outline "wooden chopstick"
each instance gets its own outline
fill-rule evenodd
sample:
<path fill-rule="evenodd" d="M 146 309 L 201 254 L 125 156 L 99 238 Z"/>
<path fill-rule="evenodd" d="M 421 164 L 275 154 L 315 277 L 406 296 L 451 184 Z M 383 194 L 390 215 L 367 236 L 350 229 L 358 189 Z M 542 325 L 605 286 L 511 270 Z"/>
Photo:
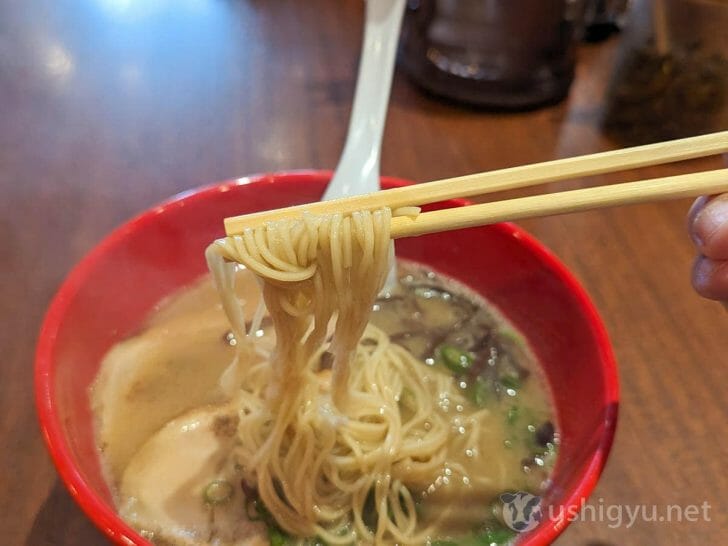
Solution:
<path fill-rule="evenodd" d="M 563 214 L 606 207 L 674 199 L 728 191 L 728 168 L 711 171 L 634 182 L 545 194 L 463 207 L 458 207 L 423 213 L 415 217 L 399 216 L 392 218 L 391 231 L 392 238 L 410 237 L 450 230 L 534 217 Z"/>
<path fill-rule="evenodd" d="M 461 197 L 468 197 L 574 178 L 589 176 L 678 161 L 728 152 L 728 130 L 707 135 L 551 161 L 447 179 L 328 201 L 312 203 L 228 218 L 224 220 L 226 233 L 230 235 L 239 234 L 247 227 L 253 227 L 265 222 L 291 217 L 298 217 L 305 211 L 318 214 L 338 212 L 346 214 L 359 210 L 371 210 L 387 206 L 393 210 L 401 207 L 421 205 Z"/>

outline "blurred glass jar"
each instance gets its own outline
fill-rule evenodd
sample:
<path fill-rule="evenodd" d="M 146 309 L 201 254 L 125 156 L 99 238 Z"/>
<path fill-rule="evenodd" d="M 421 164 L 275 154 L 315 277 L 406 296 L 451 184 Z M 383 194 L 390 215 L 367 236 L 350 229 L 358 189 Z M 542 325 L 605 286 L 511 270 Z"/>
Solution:
<path fill-rule="evenodd" d="M 647 17 L 641 28 L 635 28 L 631 39 L 622 41 L 623 49 L 620 53 L 607 94 L 603 124 L 605 133 L 621 145 L 643 144 L 691 136 L 698 134 L 728 129 L 728 0 L 641 0 L 634 2 L 634 8 L 644 10 Z"/>
<path fill-rule="evenodd" d="M 577 32 L 583 13 L 584 0 L 410 0 L 404 20 L 399 60 L 400 66 L 423 88 L 434 94 L 476 106 L 513 110 L 526 109 L 559 101 L 567 95 L 574 73 Z"/>
<path fill-rule="evenodd" d="M 589 42 L 599 42 L 605 40 L 624 26 L 629 0 L 586 0 L 584 18 L 584 41 Z"/>

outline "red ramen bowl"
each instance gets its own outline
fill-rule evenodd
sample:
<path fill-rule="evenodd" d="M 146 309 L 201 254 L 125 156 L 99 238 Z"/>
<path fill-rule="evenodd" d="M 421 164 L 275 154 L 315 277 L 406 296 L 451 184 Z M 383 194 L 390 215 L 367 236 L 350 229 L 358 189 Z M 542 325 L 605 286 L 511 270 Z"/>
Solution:
<path fill-rule="evenodd" d="M 42 432 L 59 473 L 73 497 L 89 517 L 111 540 L 124 545 L 145 545 L 149 543 L 118 517 L 102 474 L 95 444 L 88 389 L 108 348 L 135 330 L 159 300 L 194 280 L 206 270 L 203 252 L 210 241 L 223 235 L 223 217 L 319 200 L 330 177 L 330 172 L 297 172 L 254 176 L 183 193 L 127 222 L 106 238 L 73 269 L 54 298 L 41 329 L 35 364 L 35 393 Z M 542 502 L 542 521 L 536 528 L 519 536 L 517 544 L 533 546 L 549 544 L 564 529 L 596 484 L 608 454 L 615 430 L 618 402 L 618 388 L 615 363 L 605 329 L 583 289 L 561 263 L 535 239 L 513 224 L 498 225 L 454 231 L 397 241 L 397 255 L 426 264 L 467 284 L 497 306 L 527 337 L 542 366 L 553 394 L 562 440 L 552 484 Z M 425 207 L 429 209 L 466 205 L 466 201 L 453 201 Z M 386 188 L 407 183 L 398 179 L 384 178 Z"/>

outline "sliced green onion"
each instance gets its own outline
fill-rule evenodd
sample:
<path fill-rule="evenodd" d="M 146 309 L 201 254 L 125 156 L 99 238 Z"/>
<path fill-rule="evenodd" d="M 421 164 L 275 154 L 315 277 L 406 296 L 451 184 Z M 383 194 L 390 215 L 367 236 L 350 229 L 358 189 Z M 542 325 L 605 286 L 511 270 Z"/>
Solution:
<path fill-rule="evenodd" d="M 516 533 L 508 528 L 502 527 L 497 527 L 486 530 L 483 534 L 479 536 L 479 544 L 490 546 L 497 546 L 504 545 L 511 541 L 515 537 Z"/>
<path fill-rule="evenodd" d="M 471 384 L 469 388 L 469 396 L 472 402 L 479 408 L 485 407 L 490 399 L 492 390 L 492 385 L 490 381 L 480 376 L 478 376 Z"/>
<path fill-rule="evenodd" d="M 204 498 L 205 502 L 211 505 L 220 505 L 229 501 L 233 495 L 234 489 L 230 482 L 223 480 L 216 480 L 207 485 L 204 491 Z"/>
<path fill-rule="evenodd" d="M 269 541 L 271 546 L 285 546 L 288 542 L 288 536 L 278 529 L 277 528 L 269 527 L 268 532 Z"/>
<path fill-rule="evenodd" d="M 520 389 L 522 385 L 520 377 L 514 373 L 508 373 L 503 375 L 499 378 L 499 382 L 506 388 L 516 390 Z"/>
<path fill-rule="evenodd" d="M 445 366 L 454 372 L 458 373 L 462 373 L 470 369 L 474 360 L 473 356 L 469 353 L 455 346 L 446 344 L 441 346 L 438 351 L 440 358 Z"/>
<path fill-rule="evenodd" d="M 499 525 L 493 525 L 483 531 L 476 532 L 456 540 L 444 539 L 436 540 L 432 542 L 432 546 L 502 546 L 509 543 L 517 534 L 506 527 Z"/>

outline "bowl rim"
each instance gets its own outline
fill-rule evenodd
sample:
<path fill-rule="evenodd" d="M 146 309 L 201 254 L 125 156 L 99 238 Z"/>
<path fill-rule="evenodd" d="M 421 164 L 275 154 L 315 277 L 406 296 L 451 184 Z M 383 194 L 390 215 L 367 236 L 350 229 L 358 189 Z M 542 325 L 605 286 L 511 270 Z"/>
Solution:
<path fill-rule="evenodd" d="M 183 191 L 136 215 L 113 230 L 87 252 L 69 272 L 51 300 L 40 327 L 35 355 L 34 374 L 35 401 L 41 433 L 52 460 L 62 481 L 74 500 L 90 520 L 109 538 L 122 545 L 146 545 L 150 543 L 127 524 L 95 491 L 86 481 L 73 462 L 73 457 L 64 437 L 62 424 L 56 412 L 53 351 L 58 333 L 69 304 L 82 286 L 89 273 L 108 250 L 129 234 L 143 228 L 157 216 L 171 209 L 182 206 L 191 200 L 203 200 L 212 194 L 229 191 L 236 186 L 254 184 L 275 183 L 276 179 L 299 178 L 306 182 L 331 176 L 332 171 L 303 169 L 256 174 L 214 183 Z M 602 472 L 613 443 L 616 430 L 619 400 L 619 385 L 616 361 L 606 328 L 595 306 L 573 273 L 542 243 L 523 229 L 513 223 L 498 223 L 490 227 L 513 237 L 555 274 L 575 298 L 582 311 L 596 342 L 604 378 L 607 410 L 605 416 L 604 431 L 582 475 L 575 486 L 559 503 L 563 507 L 558 518 L 547 525 L 541 525 L 517 544 L 537 546 L 550 544 L 571 523 L 565 515 L 574 513 L 568 509 L 579 508 L 593 490 Z M 382 181 L 393 186 L 409 185 L 414 182 L 396 177 L 381 176 Z M 457 206 L 466 206 L 470 201 L 463 199 L 452 199 Z"/>

